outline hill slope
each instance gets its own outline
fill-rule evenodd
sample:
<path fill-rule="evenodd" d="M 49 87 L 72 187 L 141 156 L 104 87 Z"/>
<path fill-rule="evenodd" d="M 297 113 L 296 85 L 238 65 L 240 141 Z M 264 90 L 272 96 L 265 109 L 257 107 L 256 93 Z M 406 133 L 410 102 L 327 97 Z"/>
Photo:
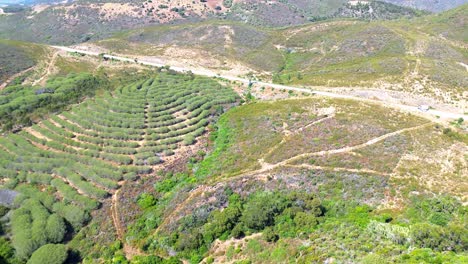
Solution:
<path fill-rule="evenodd" d="M 385 3 L 386 2 L 398 5 L 405 6 L 417 9 L 430 11 L 433 12 L 440 12 L 448 10 L 459 6 L 468 3 L 468 1 L 466 0 L 411 0 L 385 0 Z"/>
<path fill-rule="evenodd" d="M 466 89 L 468 82 L 465 65 L 468 65 L 468 55 L 466 45 L 467 32 L 465 25 L 465 16 L 468 4 L 459 8 L 440 14 L 409 20 L 364 22 L 360 21 L 340 20 L 313 23 L 308 25 L 277 29 L 255 27 L 239 23 L 220 21 L 209 21 L 184 25 L 170 25 L 143 28 L 118 34 L 111 38 L 93 44 L 108 51 L 135 56 L 154 57 L 163 61 L 178 63 L 187 63 L 217 70 L 227 70 L 232 69 L 239 74 L 247 74 L 250 70 L 259 78 L 271 79 L 278 83 L 335 87 L 366 87 L 408 92 L 434 98 L 439 101 L 455 105 L 463 109 L 467 107 L 466 96 Z"/>
<path fill-rule="evenodd" d="M 467 170 L 461 154 L 466 150 L 466 139 L 455 139 L 424 120 L 370 104 L 320 98 L 293 98 L 288 100 L 252 103 L 235 108 L 221 117 L 213 134 L 214 150 L 201 160 L 195 155 L 186 171 L 182 165 L 176 171 L 163 174 L 153 182 L 155 187 L 145 187 L 140 183 L 126 187 L 128 200 L 137 189 L 147 197 L 154 197 L 152 205 L 133 209 L 141 214 L 136 219 L 129 221 L 127 241 L 148 255 L 177 256 L 197 262 L 203 259 L 205 263 L 245 261 L 254 263 L 323 262 L 332 258 L 336 261 L 365 262 L 375 263 L 375 259 L 386 260 L 390 263 L 403 263 L 423 256 L 445 258 L 447 262 L 466 259 L 466 255 L 461 247 L 449 253 L 436 243 L 422 246 L 432 249 L 418 249 L 422 244 L 418 232 L 437 229 L 434 203 L 454 204 L 457 209 L 450 212 L 451 226 L 464 217 L 463 206 L 453 198 L 422 194 L 428 192 L 449 194 L 466 200 L 466 180 L 462 179 Z M 429 160 L 433 153 L 441 154 L 436 159 L 453 161 L 450 172 Z M 461 233 L 445 229 L 456 237 L 450 244 L 458 243 Z M 398 234 L 398 240 L 384 234 Z M 453 179 L 453 183 L 445 183 L 445 179 Z M 461 185 L 457 188 L 455 182 L 460 180 Z M 442 170 L 449 174 L 441 176 Z"/>
<path fill-rule="evenodd" d="M 30 43 L 15 41 L 4 40 L 0 39 L 0 85 L 8 81 L 11 81 L 13 76 L 18 76 L 27 71 L 37 64 L 41 60 L 48 56 L 47 48 L 40 45 L 37 45 Z"/>
<path fill-rule="evenodd" d="M 237 1 L 224 1 L 220 0 L 208 1 L 194 1 L 180 0 L 174 1 L 162 0 L 160 1 L 130 1 L 120 2 L 78 1 L 66 4 L 44 5 L 17 8 L 9 13 L 0 16 L 0 38 L 8 38 L 29 41 L 59 44 L 70 44 L 105 38 L 118 31 L 126 29 L 131 29 L 143 26 L 171 23 L 187 23 L 214 18 L 241 21 L 254 25 L 269 26 L 283 26 L 303 24 L 312 21 L 341 17 L 365 19 L 389 19 L 418 16 L 421 12 L 382 2 L 370 2 L 364 5 L 348 4 L 347 0 L 323 1 L 302 1 L 297 0 L 279 1 L 253 1 L 249 0 Z"/>

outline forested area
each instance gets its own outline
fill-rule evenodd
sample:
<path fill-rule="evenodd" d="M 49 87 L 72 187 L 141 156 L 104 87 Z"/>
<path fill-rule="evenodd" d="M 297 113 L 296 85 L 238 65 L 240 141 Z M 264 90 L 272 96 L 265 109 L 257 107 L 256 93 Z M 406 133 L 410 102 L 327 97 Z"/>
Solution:
<path fill-rule="evenodd" d="M 66 78 L 57 78 L 49 82 L 45 88 L 38 90 L 32 87 L 11 86 L 1 92 L 1 102 L 2 120 L 9 120 L 6 128 L 29 124 L 33 116 L 43 113 L 49 114 L 49 118 L 15 133 L 10 133 L 0 137 L 0 175 L 3 181 L 2 188 L 14 190 L 20 194 L 16 199 L 9 218 L 11 223 L 5 231 L 11 242 L 4 240 L 2 245 L 7 249 L 1 256 L 8 262 L 17 263 L 40 263 L 47 258 L 47 252 L 53 252 L 54 263 L 62 263 L 67 256 L 67 248 L 56 245 L 65 242 L 66 238 L 78 233 L 91 219 L 92 211 L 101 207 L 120 186 L 119 181 L 134 180 L 142 175 L 152 173 L 155 165 L 162 163 L 182 147 L 194 144 L 205 131 L 206 126 L 227 108 L 236 103 L 238 97 L 232 90 L 206 78 L 168 73 L 159 73 L 151 78 L 141 80 L 94 97 L 95 91 L 108 83 L 88 74 L 71 75 Z M 57 114 L 51 114 L 71 104 L 81 101 L 85 97 L 89 98 L 67 111 Z"/>

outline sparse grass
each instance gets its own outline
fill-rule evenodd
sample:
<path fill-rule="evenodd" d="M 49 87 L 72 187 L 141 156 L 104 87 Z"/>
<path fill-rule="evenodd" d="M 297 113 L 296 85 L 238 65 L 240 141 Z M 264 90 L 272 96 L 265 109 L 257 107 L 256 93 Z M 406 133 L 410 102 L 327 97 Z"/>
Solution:
<path fill-rule="evenodd" d="M 80 61 L 72 60 L 59 56 L 56 60 L 54 67 L 58 68 L 58 72 L 55 74 L 61 76 L 65 76 L 70 73 L 75 72 L 92 72 L 96 70 L 97 70 L 95 65 L 93 63 L 84 61 Z"/>
<path fill-rule="evenodd" d="M 295 164 L 308 164 L 316 166 L 349 168 L 354 169 L 368 169 L 384 173 L 392 173 L 404 153 L 406 153 L 406 148 L 409 143 L 409 138 L 403 134 L 383 140 L 383 141 L 361 149 L 356 150 L 351 153 L 335 154 L 323 156 L 318 156 L 309 158 L 305 158 L 292 162 Z"/>
<path fill-rule="evenodd" d="M 262 102 L 249 104 L 243 107 L 234 109 L 225 114 L 217 123 L 217 132 L 213 135 L 215 143 L 213 153 L 210 155 L 201 163 L 196 175 L 200 177 L 228 175 L 239 173 L 240 171 L 258 168 L 257 159 L 270 148 L 281 141 L 281 135 L 280 128 L 282 127 L 281 118 L 285 116 L 290 109 L 298 106 L 290 106 L 283 104 L 267 103 Z"/>
<path fill-rule="evenodd" d="M 425 120 L 375 105 L 345 100 L 334 100 L 315 98 L 309 98 L 264 102 L 258 102 L 249 104 L 226 113 L 217 124 L 218 129 L 215 135 L 215 150 L 200 164 L 197 174 L 201 176 L 228 176 L 259 168 L 258 159 L 264 158 L 266 162 L 274 164 L 303 153 L 316 152 L 353 146 L 362 144 L 374 138 L 402 129 L 420 125 L 426 122 Z M 368 152 L 363 148 L 363 158 L 373 158 L 372 150 L 370 146 Z M 391 148 L 393 138 L 387 140 L 380 149 Z M 379 167 L 382 163 L 386 163 L 385 159 L 373 165 L 370 169 Z M 391 170 L 392 166 L 388 163 L 383 172 Z M 388 158 L 394 161 L 396 154 L 391 154 Z M 312 125 L 313 121 L 318 123 Z"/>
<path fill-rule="evenodd" d="M 429 128 L 409 132 L 404 134 L 408 139 L 408 144 L 405 145 L 406 150 L 402 156 L 396 169 L 397 180 L 400 178 L 406 178 L 414 180 L 419 185 L 432 192 L 439 193 L 450 193 L 459 197 L 466 202 L 468 199 L 466 192 L 468 186 L 464 179 L 468 172 L 467 160 L 464 154 L 468 151 L 466 134 L 459 137 L 454 137 L 449 134 L 444 134 L 442 128 L 427 127 Z"/>

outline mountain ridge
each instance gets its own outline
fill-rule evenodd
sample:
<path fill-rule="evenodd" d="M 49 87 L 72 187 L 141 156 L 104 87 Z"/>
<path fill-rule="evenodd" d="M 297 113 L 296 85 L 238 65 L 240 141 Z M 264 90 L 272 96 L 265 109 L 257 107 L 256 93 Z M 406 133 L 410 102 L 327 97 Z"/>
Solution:
<path fill-rule="evenodd" d="M 426 13 L 377 1 L 368 2 L 358 5 L 346 0 L 338 0 L 330 2 L 314 1 L 310 2 L 299 0 L 277 1 L 258 1 L 246 0 L 235 2 L 216 0 L 205 2 L 193 2 L 186 0 L 180 0 L 174 1 L 162 0 L 155 1 L 104 2 L 96 1 L 79 1 L 65 4 L 49 5 L 38 5 L 30 7 L 13 7 L 11 12 L 0 16 L 0 38 L 10 38 L 22 40 L 55 44 L 73 44 L 107 37 L 116 32 L 151 25 L 188 23 L 210 19 L 221 19 L 239 21 L 253 25 L 260 26 L 279 27 L 304 24 L 313 21 L 335 18 L 351 18 L 367 20 L 380 19 L 392 19 L 419 16 Z M 4 8 L 4 12 L 9 10 Z"/>

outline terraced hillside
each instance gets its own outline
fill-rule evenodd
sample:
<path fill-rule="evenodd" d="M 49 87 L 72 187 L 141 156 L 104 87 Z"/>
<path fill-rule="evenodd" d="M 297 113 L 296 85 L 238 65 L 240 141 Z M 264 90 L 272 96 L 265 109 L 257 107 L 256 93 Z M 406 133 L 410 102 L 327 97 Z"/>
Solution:
<path fill-rule="evenodd" d="M 155 171 L 161 163 L 170 163 L 172 155 L 186 152 L 206 130 L 206 126 L 213 121 L 215 117 L 237 101 L 237 95 L 230 89 L 210 80 L 189 75 L 176 75 L 168 73 L 160 73 L 152 78 L 129 85 L 74 106 L 71 110 L 51 117 L 18 133 L 0 136 L 0 172 L 4 188 L 12 189 L 22 194 L 16 201 L 18 207 L 13 213 L 11 221 L 12 233 L 12 241 L 17 257 L 23 260 L 28 259 L 35 250 L 48 243 L 60 243 L 71 234 L 76 234 L 90 219 L 90 213 L 105 203 L 110 203 L 109 198 L 118 188 L 124 182 Z"/>

